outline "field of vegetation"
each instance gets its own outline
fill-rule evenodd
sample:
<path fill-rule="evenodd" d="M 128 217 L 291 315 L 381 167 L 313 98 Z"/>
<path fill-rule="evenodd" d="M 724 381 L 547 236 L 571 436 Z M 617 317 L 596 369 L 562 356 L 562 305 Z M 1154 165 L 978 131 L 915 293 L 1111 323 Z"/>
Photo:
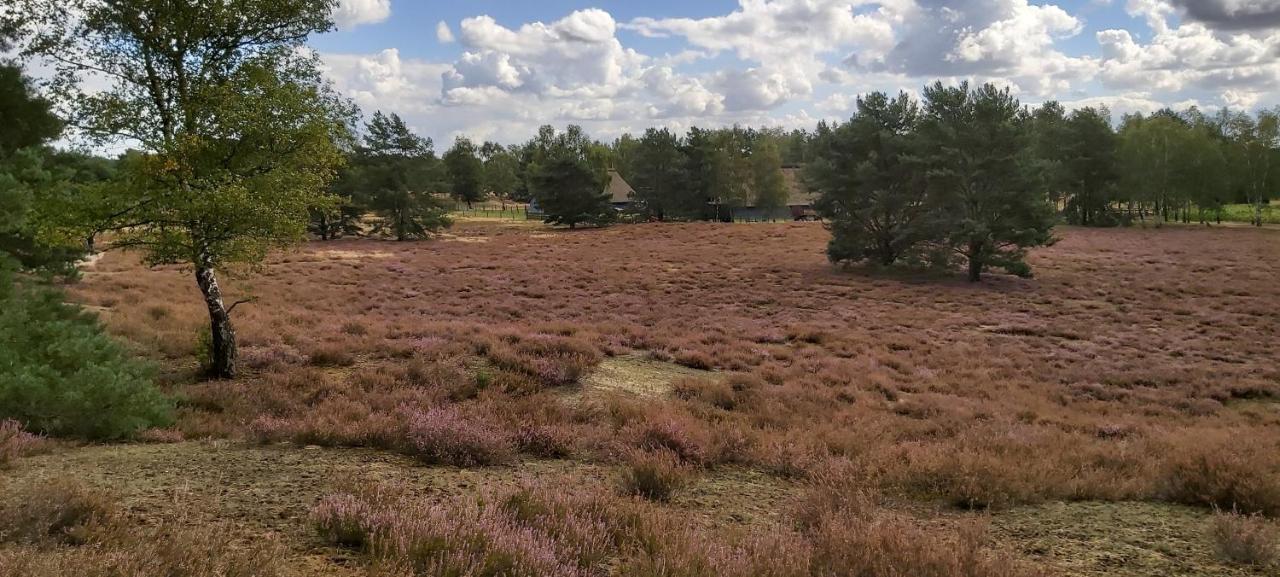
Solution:
<path fill-rule="evenodd" d="M 828 265 L 822 224 L 665 223 L 566 232 L 524 222 L 467 222 L 435 243 L 398 243 L 363 239 L 309 243 L 237 278 L 231 300 L 256 299 L 237 308 L 243 372 L 234 380 L 199 381 L 191 354 L 208 319 L 187 271 L 144 267 L 132 253 L 110 253 L 87 268 L 69 295 L 99 315 L 109 331 L 161 365 L 161 379 L 180 401 L 173 427 L 146 431 L 131 445 L 79 446 L 11 434 L 0 442 L 41 444 L 0 474 L 7 498 L 0 510 L 0 565 L 19 575 L 77 574 L 88 567 L 141 571 L 175 567 L 193 555 L 210 561 L 194 575 L 504 574 L 511 575 L 1267 575 L 1280 506 L 1280 370 L 1275 349 L 1280 246 L 1270 229 L 1060 229 L 1061 242 L 1031 253 L 1036 279 L 992 276 L 983 284 L 915 273 L 844 270 Z"/>

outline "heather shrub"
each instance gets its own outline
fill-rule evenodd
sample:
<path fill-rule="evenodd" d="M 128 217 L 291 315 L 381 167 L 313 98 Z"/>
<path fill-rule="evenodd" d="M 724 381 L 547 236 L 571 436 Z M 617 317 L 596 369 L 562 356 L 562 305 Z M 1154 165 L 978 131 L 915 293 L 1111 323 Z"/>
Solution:
<path fill-rule="evenodd" d="M 1212 535 L 1218 555 L 1228 562 L 1259 567 L 1271 567 L 1280 566 L 1280 532 L 1265 518 L 1255 515 L 1243 515 L 1236 513 L 1216 512 L 1213 519 Z"/>
<path fill-rule="evenodd" d="M 553 516 L 550 506 L 524 507 L 518 517 L 510 499 L 498 497 L 485 504 L 472 500 L 462 500 L 441 504 L 410 500 L 389 500 L 381 502 L 361 495 L 340 494 L 326 497 L 313 512 L 312 519 L 321 534 L 335 544 L 359 544 L 373 556 L 376 566 L 386 571 L 405 571 L 421 575 L 501 575 L 511 577 L 572 576 L 599 574 L 586 567 L 599 564 L 608 539 L 607 526 L 599 519 L 562 510 Z"/>
<path fill-rule="evenodd" d="M 575 440 L 570 430 L 560 426 L 552 425 L 522 425 L 516 431 L 514 437 L 515 444 L 520 452 L 542 458 L 562 458 L 570 456 L 573 452 Z"/>
<path fill-rule="evenodd" d="M 1227 431 L 1220 435 L 1206 436 L 1186 436 L 1172 444 L 1159 481 L 1158 496 L 1170 501 L 1184 504 L 1213 507 L 1248 514 L 1259 513 L 1270 516 L 1280 515 L 1280 458 L 1275 447 L 1255 439 L 1246 431 Z"/>
<path fill-rule="evenodd" d="M 668 451 L 685 463 L 701 465 L 707 461 L 709 441 L 705 432 L 698 423 L 689 419 L 678 418 L 674 415 L 660 415 L 651 417 L 644 422 L 633 428 L 632 435 L 634 446 L 645 451 Z"/>
<path fill-rule="evenodd" d="M 44 440 L 23 430 L 19 422 L 11 420 L 0 420 L 0 468 L 6 467 L 18 458 L 38 451 L 44 443 Z"/>
<path fill-rule="evenodd" d="M 622 494 L 637 496 L 656 501 L 668 501 L 681 488 L 687 484 L 691 474 L 687 466 L 675 455 L 667 450 L 652 452 L 636 451 L 629 455 L 622 468 L 619 487 Z"/>
<path fill-rule="evenodd" d="M 712 370 L 715 366 L 714 360 L 708 355 L 700 351 L 686 350 L 679 350 L 672 357 L 673 362 L 683 366 L 699 370 Z"/>
<path fill-rule="evenodd" d="M 407 423 L 407 450 L 428 464 L 445 464 L 463 467 L 491 465 L 508 462 L 514 455 L 514 446 L 508 435 L 496 426 L 476 417 L 468 417 L 453 407 L 435 407 L 426 411 L 410 410 L 405 416 Z"/>
<path fill-rule="evenodd" d="M 380 486 L 359 494 L 341 493 L 325 496 L 312 510 L 311 519 L 320 536 L 328 542 L 339 546 L 358 549 L 364 548 L 372 539 L 375 533 L 382 529 L 384 520 L 378 513 L 378 508 L 389 501 L 388 495 L 394 495 Z"/>
<path fill-rule="evenodd" d="M 601 354 L 596 348 L 587 342 L 576 338 L 545 335 L 523 336 L 519 335 L 508 335 L 502 339 L 486 344 L 483 353 L 498 368 L 527 374 L 536 378 L 546 386 L 561 386 L 575 383 L 601 361 Z"/>
<path fill-rule="evenodd" d="M 347 344 L 341 343 L 325 343 L 315 347 L 309 354 L 309 362 L 314 366 L 342 367 L 353 366 L 356 362 L 356 358 Z"/>
<path fill-rule="evenodd" d="M 0 335 L 5 335 L 5 343 L 0 349 L 0 367 L 5 367 L 4 378 L 0 379 L 0 418 L 20 421 L 31 432 L 60 436 L 107 440 L 130 437 L 145 428 L 167 425 L 171 420 L 172 402 L 156 388 L 152 381 L 152 366 L 133 359 L 119 344 L 103 334 L 97 321 L 77 308 L 63 303 L 61 294 L 46 288 L 18 286 L 10 296 L 0 299 Z"/>

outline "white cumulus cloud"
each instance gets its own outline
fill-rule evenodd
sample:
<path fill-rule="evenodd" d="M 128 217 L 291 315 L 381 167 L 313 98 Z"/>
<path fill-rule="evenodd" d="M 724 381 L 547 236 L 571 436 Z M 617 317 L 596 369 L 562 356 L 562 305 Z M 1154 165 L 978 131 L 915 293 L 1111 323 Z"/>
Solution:
<path fill-rule="evenodd" d="M 390 0 L 340 0 L 332 15 L 335 25 L 341 30 L 350 29 L 361 25 L 383 22 L 391 15 Z"/>

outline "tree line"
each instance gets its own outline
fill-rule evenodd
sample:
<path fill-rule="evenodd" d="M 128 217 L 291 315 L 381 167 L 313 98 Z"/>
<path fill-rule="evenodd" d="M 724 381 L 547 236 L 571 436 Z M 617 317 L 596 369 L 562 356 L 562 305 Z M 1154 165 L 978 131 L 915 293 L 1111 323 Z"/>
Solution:
<path fill-rule="evenodd" d="M 581 224 L 608 224 L 619 216 L 604 193 L 610 169 L 618 171 L 634 188 L 627 216 L 644 220 L 731 220 L 736 209 L 752 205 L 765 214 L 775 214 L 787 203 L 789 190 L 784 180 L 782 149 L 795 141 L 793 135 L 774 130 L 694 128 L 683 138 L 666 129 L 648 129 L 640 139 L 626 135 L 608 144 L 591 139 L 580 126 L 570 125 L 560 132 L 547 124 L 525 143 L 506 146 L 488 140 L 478 147 L 465 137 L 458 137 L 449 150 L 437 158 L 431 140 L 414 134 L 399 116 L 378 111 L 364 127 L 362 141 L 347 152 L 347 162 L 331 188 L 341 202 L 333 206 L 311 211 L 311 231 L 322 240 L 360 234 L 391 236 L 399 240 L 423 238 L 448 225 L 449 199 L 469 205 L 490 198 L 518 203 L 533 203 L 549 223 L 575 227 Z M 365 215 L 378 217 L 367 226 L 362 225 Z M 564 161 L 572 157 L 574 167 Z"/>
<path fill-rule="evenodd" d="M 1254 116 L 1225 109 L 1210 117 L 1195 109 L 1126 115 L 1115 129 L 1107 109 L 1086 107 L 1068 113 L 1055 101 L 1036 108 L 1024 107 L 1006 91 L 990 85 L 946 87 L 939 82 L 925 89 L 921 103 L 904 94 L 873 93 L 857 100 L 857 111 L 847 123 L 821 124 L 806 140 L 806 184 L 821 193 L 817 206 L 834 233 L 827 253 L 834 262 L 871 261 L 885 266 L 900 261 L 943 266 L 965 261 L 972 281 L 992 267 L 1023 276 L 1031 273 L 1024 260 L 1026 249 L 1053 242 L 1049 231 L 1058 219 L 1084 226 L 1113 226 L 1138 220 L 1220 222 L 1225 205 L 1235 202 L 1249 203 L 1253 224 L 1261 226 L 1263 213 L 1280 186 L 1280 111 L 1263 111 Z"/>

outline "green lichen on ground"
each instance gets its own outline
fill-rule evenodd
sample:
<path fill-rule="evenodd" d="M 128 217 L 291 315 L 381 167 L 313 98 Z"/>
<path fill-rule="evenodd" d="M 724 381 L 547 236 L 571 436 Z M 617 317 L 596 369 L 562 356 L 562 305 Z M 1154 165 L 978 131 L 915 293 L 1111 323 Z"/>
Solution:
<path fill-rule="evenodd" d="M 1267 575 L 1266 570 L 1228 565 L 1216 557 L 1210 532 L 1212 517 L 1206 510 L 1166 504 L 1127 502 L 1116 503 L 1094 502 L 1056 503 L 1013 509 L 993 516 L 991 530 L 997 540 L 1026 556 L 1054 567 L 1063 575 L 1074 577 L 1225 577 Z"/>

